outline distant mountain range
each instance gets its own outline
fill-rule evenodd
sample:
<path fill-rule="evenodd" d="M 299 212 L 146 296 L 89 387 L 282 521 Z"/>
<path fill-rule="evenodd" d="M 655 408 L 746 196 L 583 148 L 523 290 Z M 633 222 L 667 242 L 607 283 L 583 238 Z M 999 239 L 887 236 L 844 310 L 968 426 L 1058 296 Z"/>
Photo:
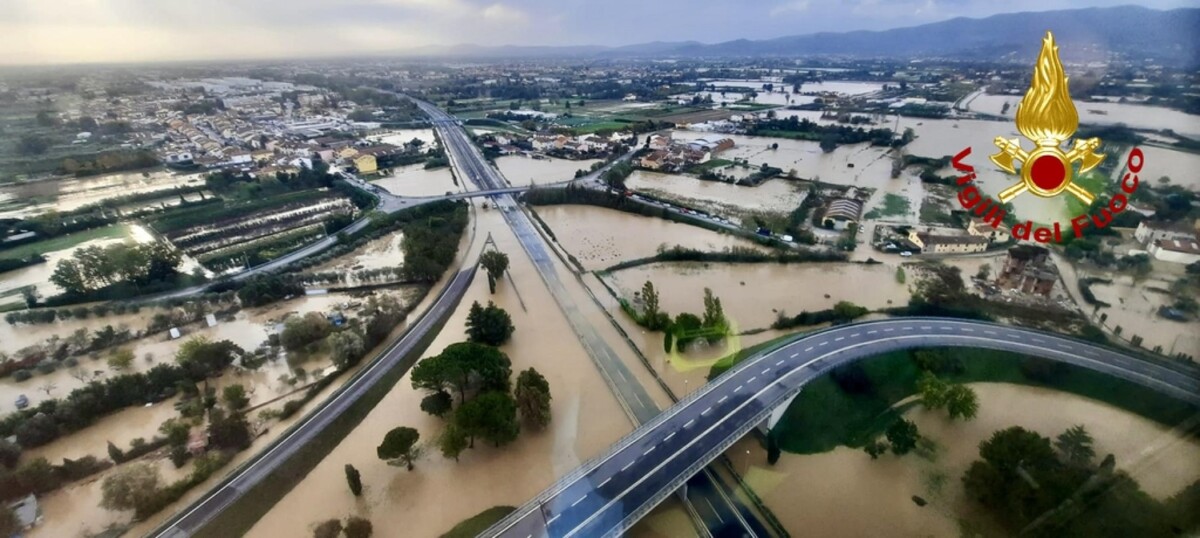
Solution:
<path fill-rule="evenodd" d="M 714 57 L 773 57 L 818 56 L 983 59 L 1003 60 L 1009 58 L 1026 61 L 1040 49 L 1041 39 L 1047 29 L 1054 31 L 1064 61 L 1102 59 L 1111 51 L 1166 64 L 1200 66 L 1200 8 L 1157 10 L 1133 6 L 1024 13 L 1000 14 L 981 19 L 959 18 L 917 26 L 890 30 L 808 34 L 763 40 L 742 39 L 712 44 L 696 42 L 655 42 L 615 47 L 591 46 L 512 46 L 490 47 L 471 45 L 422 49 L 421 55 L 506 58 L 595 57 L 668 57 L 691 58 Z"/>

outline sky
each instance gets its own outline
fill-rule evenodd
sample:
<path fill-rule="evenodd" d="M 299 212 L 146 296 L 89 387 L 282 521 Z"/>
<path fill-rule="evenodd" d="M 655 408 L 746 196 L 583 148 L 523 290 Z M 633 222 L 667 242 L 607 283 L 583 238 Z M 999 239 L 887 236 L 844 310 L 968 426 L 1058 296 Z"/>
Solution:
<path fill-rule="evenodd" d="M 916 25 L 960 16 L 985 17 L 996 13 L 1123 5 L 1130 0 L 727 0 L 0 0 L 0 64 L 35 64 L 317 57 L 415 52 L 424 47 L 463 44 L 494 45 L 621 45 L 647 42 L 692 40 L 709 43 L 738 39 L 761 39 L 825 31 L 877 30 Z M 1200 0 L 1143 0 L 1140 4 L 1158 9 L 1200 5 Z"/>

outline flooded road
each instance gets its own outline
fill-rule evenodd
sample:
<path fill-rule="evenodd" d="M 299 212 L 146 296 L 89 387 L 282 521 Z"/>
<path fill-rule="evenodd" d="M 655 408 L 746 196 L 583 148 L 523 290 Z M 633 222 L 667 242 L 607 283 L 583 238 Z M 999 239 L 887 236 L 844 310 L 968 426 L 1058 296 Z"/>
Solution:
<path fill-rule="evenodd" d="M 588 270 L 602 269 L 618 262 L 655 255 L 660 247 L 669 248 L 677 245 L 705 251 L 721 251 L 732 247 L 757 248 L 757 244 L 745 239 L 680 223 L 593 206 L 575 205 L 557 205 L 535 207 L 538 214 L 554 232 L 558 242 Z"/>
<path fill-rule="evenodd" d="M 806 531 L 821 536 L 959 536 L 957 519 L 974 514 L 975 509 L 964 496 L 960 479 L 971 462 L 978 459 L 978 443 L 1000 429 L 1018 425 L 1052 438 L 1071 426 L 1082 423 L 1094 437 L 1097 458 L 1114 453 L 1118 468 L 1130 473 L 1153 498 L 1164 499 L 1200 478 L 1200 443 L 1192 438 L 1182 438 L 1164 426 L 1094 400 L 1048 389 L 997 383 L 970 384 L 981 400 L 978 418 L 966 423 L 949 421 L 943 412 L 931 413 L 918 406 L 905 415 L 918 424 L 920 432 L 938 444 L 937 456 L 931 461 L 912 455 L 898 458 L 888 454 L 874 461 L 861 450 L 842 447 L 827 453 L 803 456 L 785 453 L 775 466 L 769 466 L 757 440 L 745 438 L 726 453 L 754 490 L 792 532 Z M 920 508 L 910 498 L 918 494 L 930 503 Z"/>
<path fill-rule="evenodd" d="M 576 170 L 589 171 L 593 163 L 602 162 L 597 159 L 571 160 L 552 158 L 535 159 L 528 157 L 513 155 L 499 157 L 495 161 L 497 166 L 512 186 L 526 186 L 534 184 L 542 185 L 570 180 L 575 177 Z"/>

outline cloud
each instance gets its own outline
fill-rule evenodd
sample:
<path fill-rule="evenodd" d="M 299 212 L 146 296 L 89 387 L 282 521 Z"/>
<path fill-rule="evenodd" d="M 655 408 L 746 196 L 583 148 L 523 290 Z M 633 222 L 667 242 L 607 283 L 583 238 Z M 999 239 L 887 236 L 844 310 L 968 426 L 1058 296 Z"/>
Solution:
<path fill-rule="evenodd" d="M 515 23 L 523 23 L 528 21 L 528 16 L 521 10 L 499 3 L 495 3 L 485 8 L 482 13 L 484 19 L 492 21 Z"/>
<path fill-rule="evenodd" d="M 791 13 L 800 13 L 808 10 L 810 6 L 809 0 L 797 0 L 774 6 L 769 12 L 770 16 L 776 16 Z"/>

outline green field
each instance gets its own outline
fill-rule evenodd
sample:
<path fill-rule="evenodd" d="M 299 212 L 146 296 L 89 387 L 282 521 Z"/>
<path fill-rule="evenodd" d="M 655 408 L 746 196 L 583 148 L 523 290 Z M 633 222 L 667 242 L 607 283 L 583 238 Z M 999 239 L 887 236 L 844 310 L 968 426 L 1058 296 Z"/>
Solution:
<path fill-rule="evenodd" d="M 921 372 L 905 350 L 867 359 L 860 362 L 872 389 L 864 393 L 852 394 L 847 392 L 830 376 L 824 376 L 808 384 L 787 410 L 772 432 L 781 448 L 790 452 L 804 454 L 826 452 L 838 446 L 860 447 L 877 438 L 907 407 L 894 404 L 916 393 L 915 384 Z M 959 348 L 948 353 L 961 359 L 965 371 L 957 375 L 943 374 L 943 378 L 959 383 L 998 382 L 1047 387 L 1104 402 L 1168 426 L 1179 424 L 1197 412 L 1196 408 L 1138 385 L 1093 371 L 1064 364 L 1052 367 L 1052 382 L 1033 380 L 1022 370 L 1020 357 L 1006 352 Z"/>
<path fill-rule="evenodd" d="M 907 215 L 910 210 L 910 203 L 908 199 L 902 196 L 890 193 L 886 193 L 884 198 L 882 207 L 873 208 L 864 217 L 868 219 L 877 219 L 885 217 Z"/>
<path fill-rule="evenodd" d="M 44 254 L 56 251 L 69 249 L 87 241 L 99 239 L 115 239 L 129 236 L 129 226 L 124 224 L 116 224 L 75 233 L 17 246 L 10 249 L 0 250 L 0 258 L 20 259 L 36 253 Z"/>
<path fill-rule="evenodd" d="M 473 538 L 515 510 L 517 508 L 510 506 L 495 506 L 461 522 L 449 531 L 441 535 L 441 538 Z"/>
<path fill-rule="evenodd" d="M 1097 170 L 1092 170 L 1075 178 L 1074 182 L 1098 198 L 1106 193 L 1109 185 L 1109 179 L 1107 175 Z M 1088 206 L 1081 201 L 1075 196 L 1065 192 L 1063 197 L 1066 202 L 1069 215 L 1080 215 L 1086 213 Z"/>

